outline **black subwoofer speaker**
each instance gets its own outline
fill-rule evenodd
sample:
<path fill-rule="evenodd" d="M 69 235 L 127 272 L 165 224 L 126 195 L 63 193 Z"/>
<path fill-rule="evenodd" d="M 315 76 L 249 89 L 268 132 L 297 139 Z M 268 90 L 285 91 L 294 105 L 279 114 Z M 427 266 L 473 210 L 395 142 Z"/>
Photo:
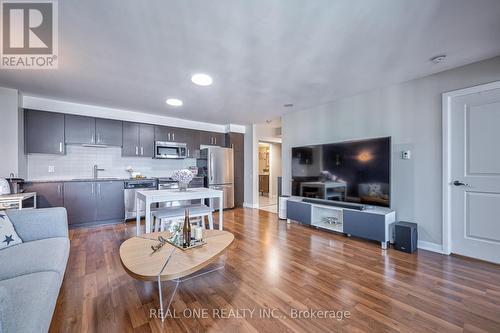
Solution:
<path fill-rule="evenodd" d="M 404 222 L 397 222 L 394 226 L 395 230 L 394 247 L 398 250 L 409 253 L 414 253 L 417 249 L 418 236 L 417 225 L 416 223 Z"/>

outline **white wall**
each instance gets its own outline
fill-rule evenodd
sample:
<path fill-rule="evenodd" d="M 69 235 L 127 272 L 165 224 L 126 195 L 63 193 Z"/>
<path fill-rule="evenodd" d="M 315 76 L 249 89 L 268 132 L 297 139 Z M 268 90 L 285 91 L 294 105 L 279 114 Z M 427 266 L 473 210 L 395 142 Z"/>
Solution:
<path fill-rule="evenodd" d="M 23 177 L 25 176 L 24 172 L 25 168 L 24 163 L 23 142 L 23 119 L 22 114 L 19 110 L 19 98 L 17 90 L 0 87 L 0 173 L 0 178 L 9 177 L 10 173 Z"/>
<path fill-rule="evenodd" d="M 285 194 L 290 194 L 291 176 L 291 147 L 373 137 L 392 136 L 392 206 L 397 212 L 397 219 L 419 223 L 419 240 L 442 245 L 442 131 L 441 96 L 444 92 L 500 80 L 500 57 L 495 58 L 408 82 L 375 90 L 340 100 L 330 104 L 282 116 L 283 140 L 282 148 L 283 174 L 283 189 Z M 400 151 L 408 149 L 412 151 L 412 160 L 401 160 Z"/>

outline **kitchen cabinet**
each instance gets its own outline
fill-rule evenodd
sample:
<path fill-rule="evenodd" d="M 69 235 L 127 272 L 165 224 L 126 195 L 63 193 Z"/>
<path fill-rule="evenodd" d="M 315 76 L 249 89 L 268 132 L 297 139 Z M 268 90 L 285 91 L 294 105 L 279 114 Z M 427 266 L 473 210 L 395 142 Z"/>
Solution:
<path fill-rule="evenodd" d="M 63 192 L 63 183 L 59 182 L 43 182 L 39 183 L 24 183 L 24 192 L 37 192 L 37 208 L 38 208 L 64 207 Z"/>
<path fill-rule="evenodd" d="M 96 118 L 95 122 L 96 142 L 98 144 L 113 146 L 122 146 L 122 121 L 109 119 Z"/>
<path fill-rule="evenodd" d="M 208 145 L 225 146 L 225 133 L 220 133 L 204 131 L 200 131 L 200 135 L 199 136 L 201 145 Z"/>
<path fill-rule="evenodd" d="M 65 115 L 65 144 L 95 144 L 95 118 L 91 117 L 82 116 L 76 115 Z"/>
<path fill-rule="evenodd" d="M 153 125 L 125 122 L 123 124 L 123 137 L 122 156 L 147 157 L 153 157 L 154 151 L 155 129 Z"/>
<path fill-rule="evenodd" d="M 234 201 L 236 207 L 242 207 L 244 200 L 244 134 L 240 133 L 231 132 L 226 134 L 226 138 L 225 143 L 228 148 L 233 148 L 234 164 Z"/>
<path fill-rule="evenodd" d="M 186 129 L 173 127 L 163 126 L 155 126 L 155 140 L 158 141 L 164 141 L 181 143 L 185 143 L 186 137 L 184 130 Z"/>
<path fill-rule="evenodd" d="M 32 153 L 55 154 L 65 154 L 65 144 L 64 114 L 26 109 L 25 110 L 25 153 Z"/>
<path fill-rule="evenodd" d="M 96 198 L 95 193 L 96 191 L 94 182 L 64 182 L 64 198 L 65 208 L 67 209 L 69 225 L 81 224 L 95 221 L 96 217 Z"/>
<path fill-rule="evenodd" d="M 64 182 L 64 201 L 68 214 L 68 220 L 70 225 L 75 225 L 100 221 L 120 220 L 124 218 L 124 185 L 122 181 L 86 181 L 82 182 Z"/>
<path fill-rule="evenodd" d="M 104 221 L 109 220 L 124 219 L 125 215 L 124 198 L 124 183 L 121 181 L 109 181 L 105 182 L 96 182 L 96 221 Z"/>
<path fill-rule="evenodd" d="M 115 146 L 122 146 L 122 122 L 117 120 L 105 119 L 74 115 L 65 115 L 65 140 L 66 144 L 91 144 Z"/>

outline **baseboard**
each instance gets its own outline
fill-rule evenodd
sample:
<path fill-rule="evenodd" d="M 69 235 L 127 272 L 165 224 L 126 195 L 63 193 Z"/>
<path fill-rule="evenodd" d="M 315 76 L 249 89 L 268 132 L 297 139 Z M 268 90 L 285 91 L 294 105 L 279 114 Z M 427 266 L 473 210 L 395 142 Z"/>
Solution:
<path fill-rule="evenodd" d="M 245 203 L 244 201 L 243 206 L 243 207 L 247 208 L 258 209 L 259 207 L 259 205 L 257 204 L 253 204 Z"/>
<path fill-rule="evenodd" d="M 442 254 L 446 254 L 445 253 L 443 250 L 443 246 L 441 244 L 431 243 L 433 242 L 420 241 L 419 239 L 418 244 L 418 248 L 421 249 L 425 250 Z"/>

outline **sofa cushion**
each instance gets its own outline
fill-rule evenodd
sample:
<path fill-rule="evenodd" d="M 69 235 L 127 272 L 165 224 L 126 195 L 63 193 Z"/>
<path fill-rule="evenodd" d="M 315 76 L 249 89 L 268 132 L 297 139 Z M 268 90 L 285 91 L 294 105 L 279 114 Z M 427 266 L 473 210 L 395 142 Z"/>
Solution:
<path fill-rule="evenodd" d="M 0 250 L 0 261 L 1 265 L 0 274 L 0 280 L 8 279 L 25 274 L 47 271 L 52 271 L 57 273 L 61 281 L 64 275 L 69 253 L 69 239 L 62 237 L 56 237 L 22 243 L 8 248 Z"/>
<path fill-rule="evenodd" d="M 0 281 L 0 289 L 6 290 L 9 295 L 7 305 L 2 304 L 0 318 L 2 318 L 2 333 L 21 332 L 47 332 L 49 328 L 60 288 L 60 278 L 58 273 L 54 272 L 39 272 L 20 276 L 10 279 Z"/>
<path fill-rule="evenodd" d="M 0 210 L 0 250 L 22 243 L 22 239 L 17 234 L 12 223 L 4 210 Z"/>

